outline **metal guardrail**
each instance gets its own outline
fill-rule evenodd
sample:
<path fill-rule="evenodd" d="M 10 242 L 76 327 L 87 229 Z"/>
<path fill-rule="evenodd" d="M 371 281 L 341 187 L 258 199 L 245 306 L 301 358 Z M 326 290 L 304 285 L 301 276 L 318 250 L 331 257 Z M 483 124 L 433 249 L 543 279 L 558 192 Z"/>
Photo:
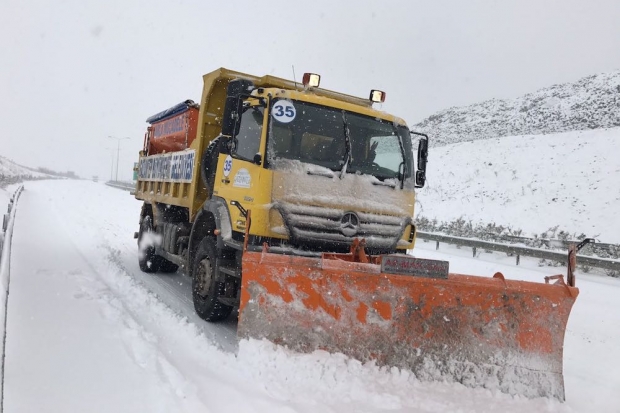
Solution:
<path fill-rule="evenodd" d="M 574 240 L 555 239 L 537 238 L 533 238 L 510 235 L 498 235 L 490 233 L 486 233 L 485 236 L 489 238 L 494 242 L 505 243 L 531 243 L 536 242 L 543 245 L 548 248 L 563 249 L 568 249 L 571 244 L 577 243 L 580 241 Z M 620 249 L 620 246 L 616 244 L 602 243 L 597 242 L 596 244 L 592 244 L 593 249 L 600 251 L 600 250 L 610 252 L 615 249 Z"/>
<path fill-rule="evenodd" d="M 131 191 L 135 190 L 135 185 L 122 182 L 109 181 L 105 183 L 108 186 L 120 189 Z"/>
<path fill-rule="evenodd" d="M 6 232 L 9 224 L 11 213 L 17 200 L 23 189 L 23 185 L 20 185 L 15 192 L 11 197 L 9 203 L 7 207 L 7 213 L 3 215 L 3 219 L 2 228 L 0 236 L 0 253 L 2 250 Z"/>
<path fill-rule="evenodd" d="M 20 185 L 12 196 L 7 207 L 8 212 L 4 216 L 2 230 L 0 234 L 0 284 L 2 288 L 0 290 L 0 302 L 2 305 L 0 313 L 0 335 L 3 337 L 0 341 L 0 413 L 4 408 L 3 400 L 5 385 L 5 361 L 6 339 L 7 320 L 8 302 L 10 282 L 10 272 L 9 272 L 11 240 L 16 212 L 15 206 L 23 189 L 23 185 Z"/>
<path fill-rule="evenodd" d="M 499 252 L 503 252 L 515 256 L 517 265 L 519 264 L 521 256 L 525 256 L 550 260 L 567 263 L 568 251 L 554 251 L 543 249 L 499 243 L 458 237 L 444 235 L 434 233 L 418 232 L 417 237 L 423 240 L 436 241 L 436 250 L 441 242 L 454 245 L 469 247 L 473 248 L 473 255 L 476 256 L 477 248 Z M 583 265 L 609 270 L 620 271 L 620 261 L 581 255 L 577 255 L 577 263 Z"/>

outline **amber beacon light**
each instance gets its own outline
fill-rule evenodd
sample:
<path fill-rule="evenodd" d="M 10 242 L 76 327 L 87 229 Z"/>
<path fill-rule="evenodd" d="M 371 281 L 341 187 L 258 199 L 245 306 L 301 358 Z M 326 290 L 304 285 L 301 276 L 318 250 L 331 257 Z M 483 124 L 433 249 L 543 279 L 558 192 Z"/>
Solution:
<path fill-rule="evenodd" d="M 382 103 L 385 102 L 385 98 L 386 96 L 385 92 L 378 90 L 373 90 L 375 89 L 371 90 L 369 99 L 373 102 L 377 103 L 380 102 Z"/>
<path fill-rule="evenodd" d="M 312 73 L 304 73 L 302 82 L 305 87 L 319 87 L 320 81 L 320 75 Z"/>

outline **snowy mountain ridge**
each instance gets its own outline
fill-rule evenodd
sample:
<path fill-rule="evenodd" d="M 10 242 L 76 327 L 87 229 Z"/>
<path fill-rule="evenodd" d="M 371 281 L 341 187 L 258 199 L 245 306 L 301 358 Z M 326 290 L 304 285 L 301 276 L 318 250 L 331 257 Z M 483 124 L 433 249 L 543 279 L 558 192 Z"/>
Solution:
<path fill-rule="evenodd" d="M 620 126 L 620 69 L 612 72 L 593 75 L 572 82 L 550 86 L 514 99 L 493 99 L 467 106 L 449 108 L 436 113 L 412 126 L 413 130 L 428 133 L 431 137 L 431 146 L 439 146 L 454 143 L 507 136 L 526 135 L 535 135 Z"/>

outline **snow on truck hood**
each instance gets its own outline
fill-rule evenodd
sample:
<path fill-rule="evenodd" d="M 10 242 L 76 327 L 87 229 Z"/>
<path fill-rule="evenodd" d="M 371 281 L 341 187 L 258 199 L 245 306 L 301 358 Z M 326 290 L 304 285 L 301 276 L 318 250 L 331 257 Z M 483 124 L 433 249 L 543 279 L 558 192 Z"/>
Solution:
<path fill-rule="evenodd" d="M 341 180 L 339 172 L 317 165 L 305 163 L 296 160 L 278 159 L 274 164 L 272 198 L 273 202 L 281 202 L 302 205 L 318 205 L 332 208 L 401 217 L 413 215 L 414 195 L 413 189 L 406 183 L 404 189 L 400 190 L 400 182 L 394 179 L 384 182 L 394 184 L 395 188 L 377 183 L 382 182 L 372 175 L 360 175 L 348 172 Z"/>

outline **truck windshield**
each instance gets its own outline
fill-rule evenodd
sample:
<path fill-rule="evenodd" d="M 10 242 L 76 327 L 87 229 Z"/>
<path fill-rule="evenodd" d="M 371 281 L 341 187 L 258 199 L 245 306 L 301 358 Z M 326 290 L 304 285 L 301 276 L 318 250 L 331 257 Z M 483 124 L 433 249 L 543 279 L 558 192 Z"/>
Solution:
<path fill-rule="evenodd" d="M 271 109 L 267 156 L 270 164 L 280 158 L 323 166 L 334 171 L 341 171 L 347 158 L 347 150 L 349 157 L 345 172 L 352 173 L 370 174 L 381 180 L 397 178 L 399 169 L 405 172 L 405 177 L 410 176 L 412 169 L 412 159 L 411 141 L 408 129 L 401 125 L 396 125 L 388 121 L 338 109 L 321 106 L 304 102 L 280 99 L 274 102 Z M 347 145 L 347 134 L 349 141 Z"/>

